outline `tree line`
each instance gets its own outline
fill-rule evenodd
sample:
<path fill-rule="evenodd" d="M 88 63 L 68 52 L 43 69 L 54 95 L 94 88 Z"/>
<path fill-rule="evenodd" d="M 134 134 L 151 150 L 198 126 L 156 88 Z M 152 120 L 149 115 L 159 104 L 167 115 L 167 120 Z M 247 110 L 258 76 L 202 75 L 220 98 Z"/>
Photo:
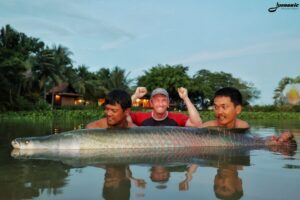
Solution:
<path fill-rule="evenodd" d="M 72 53 L 68 48 L 61 45 L 56 45 L 48 46 L 44 42 L 37 38 L 31 37 L 14 29 L 9 24 L 1 28 L 0 37 L 0 110 L 22 110 L 25 104 L 30 105 L 35 105 L 36 108 L 48 105 L 45 101 L 47 92 L 53 87 L 61 83 L 66 82 L 70 83 L 78 93 L 82 95 L 84 99 L 96 102 L 98 98 L 104 97 L 107 92 L 116 88 L 123 89 L 132 93 L 137 86 L 145 86 L 150 91 L 157 87 L 161 87 L 165 88 L 169 91 L 172 101 L 177 102 L 179 101 L 176 89 L 181 86 L 188 88 L 191 99 L 196 102 L 200 101 L 203 105 L 208 104 L 213 97 L 214 92 L 219 89 L 226 86 L 233 86 L 237 88 L 241 91 L 244 98 L 244 104 L 249 105 L 251 101 L 259 98 L 260 92 L 251 84 L 233 76 L 229 73 L 221 72 L 214 72 L 204 69 L 199 70 L 191 78 L 188 74 L 188 67 L 181 65 L 157 65 L 143 72 L 145 73 L 135 79 L 129 78 L 129 72 L 117 66 L 111 69 L 104 67 L 95 72 L 91 72 L 86 65 L 74 66 L 71 58 Z M 279 94 L 284 84 L 294 80 L 290 78 L 284 78 L 274 92 L 274 97 L 275 103 L 279 102 Z"/>

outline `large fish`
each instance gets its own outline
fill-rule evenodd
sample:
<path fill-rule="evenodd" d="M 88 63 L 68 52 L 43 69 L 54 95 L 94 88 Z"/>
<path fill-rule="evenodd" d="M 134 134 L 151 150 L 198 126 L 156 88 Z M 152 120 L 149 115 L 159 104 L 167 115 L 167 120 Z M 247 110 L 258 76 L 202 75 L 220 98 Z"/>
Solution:
<path fill-rule="evenodd" d="M 241 131 L 237 129 L 207 128 L 197 128 L 175 127 L 135 127 L 137 128 L 115 129 L 83 129 L 75 130 L 58 134 L 38 137 L 18 138 L 12 141 L 12 147 L 19 149 L 76 149 L 80 150 L 87 149 L 122 149 L 153 148 L 162 149 L 182 147 L 197 147 L 220 146 L 226 147 L 241 146 L 261 147 L 273 144 L 266 138 L 256 137 L 249 133 L 238 133 Z"/>
<path fill-rule="evenodd" d="M 65 149 L 50 150 L 48 149 L 13 149 L 10 155 L 16 159 L 25 160 L 45 160 L 58 161 L 74 167 L 81 167 L 90 165 L 105 164 L 147 164 L 172 165 L 177 165 L 183 163 L 201 164 L 201 166 L 206 166 L 215 163 L 239 163 L 245 165 L 244 160 L 249 164 L 249 154 L 252 149 L 251 147 L 238 147 L 193 147 L 158 149 L 160 148 L 140 148 L 132 149 L 134 148 L 118 149 L 87 149 L 83 150 Z"/>

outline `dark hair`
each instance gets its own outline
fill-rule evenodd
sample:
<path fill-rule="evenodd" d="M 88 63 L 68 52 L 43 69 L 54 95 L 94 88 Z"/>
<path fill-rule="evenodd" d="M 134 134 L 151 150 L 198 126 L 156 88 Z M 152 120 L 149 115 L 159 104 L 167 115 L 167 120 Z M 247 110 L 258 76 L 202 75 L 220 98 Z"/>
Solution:
<path fill-rule="evenodd" d="M 107 169 L 110 168 L 112 168 L 117 171 L 120 175 L 120 181 L 117 187 L 111 186 L 106 186 L 104 182 L 103 186 L 102 195 L 104 199 L 109 200 L 116 200 L 120 199 L 129 200 L 130 198 L 130 193 L 131 183 L 130 179 L 126 177 L 126 171 L 129 170 L 129 167 L 125 165 L 106 165 L 106 170 L 105 177 L 107 177 L 108 173 Z"/>
<path fill-rule="evenodd" d="M 234 104 L 235 106 L 240 105 L 242 105 L 242 96 L 239 90 L 235 88 L 231 87 L 226 87 L 222 88 L 215 92 L 214 99 L 219 96 L 229 97 Z"/>
<path fill-rule="evenodd" d="M 130 193 L 131 183 L 129 179 L 124 179 L 122 180 L 121 180 L 118 186 L 119 187 L 106 187 L 104 186 L 102 191 L 102 195 L 104 199 L 109 200 L 116 200 L 120 199 L 129 200 L 130 198 Z"/>
<path fill-rule="evenodd" d="M 132 104 L 131 97 L 126 91 L 118 89 L 115 89 L 108 93 L 105 100 L 105 104 L 104 105 L 110 104 L 111 105 L 120 104 L 123 110 L 124 110 L 131 107 Z"/>
<path fill-rule="evenodd" d="M 219 199 L 226 200 L 237 200 L 241 199 L 241 198 L 243 195 L 243 191 L 235 191 L 234 193 L 228 196 L 226 196 L 219 194 L 215 192 L 215 196 Z M 216 187 L 214 184 L 214 191 L 216 191 Z"/>

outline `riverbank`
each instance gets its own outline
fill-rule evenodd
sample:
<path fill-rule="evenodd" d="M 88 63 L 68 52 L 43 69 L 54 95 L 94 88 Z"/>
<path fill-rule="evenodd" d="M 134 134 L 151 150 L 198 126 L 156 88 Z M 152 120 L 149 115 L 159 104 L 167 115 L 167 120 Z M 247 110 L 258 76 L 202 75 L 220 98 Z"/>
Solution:
<path fill-rule="evenodd" d="M 0 114 L 0 119 L 16 119 L 33 120 L 68 119 L 78 119 L 95 120 L 100 118 L 104 116 L 104 112 L 103 109 L 95 109 L 93 110 L 64 110 L 42 111 L 29 111 L 9 112 L 5 112 Z M 241 113 L 239 118 L 246 120 L 264 120 L 281 119 L 288 120 L 286 119 L 300 120 L 300 112 L 280 112 L 276 111 L 270 112 L 254 112 L 246 111 Z M 214 111 L 201 111 L 200 114 L 203 121 L 214 119 Z M 182 112 L 185 113 L 187 112 Z"/>

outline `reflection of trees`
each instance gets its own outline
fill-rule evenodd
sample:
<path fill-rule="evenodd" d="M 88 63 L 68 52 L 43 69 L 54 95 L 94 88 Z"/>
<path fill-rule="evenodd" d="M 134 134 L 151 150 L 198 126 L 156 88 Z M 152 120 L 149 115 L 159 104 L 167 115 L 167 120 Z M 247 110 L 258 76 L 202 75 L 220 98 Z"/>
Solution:
<path fill-rule="evenodd" d="M 17 162 L 9 163 L 6 165 L 0 165 L 0 176 L 1 198 L 4 199 L 31 199 L 39 196 L 42 192 L 47 191 L 47 193 L 55 195 L 61 193 L 60 188 L 64 187 L 66 183 L 66 178 L 69 172 L 69 168 L 64 165 L 63 164 L 51 161 L 19 161 Z"/>

